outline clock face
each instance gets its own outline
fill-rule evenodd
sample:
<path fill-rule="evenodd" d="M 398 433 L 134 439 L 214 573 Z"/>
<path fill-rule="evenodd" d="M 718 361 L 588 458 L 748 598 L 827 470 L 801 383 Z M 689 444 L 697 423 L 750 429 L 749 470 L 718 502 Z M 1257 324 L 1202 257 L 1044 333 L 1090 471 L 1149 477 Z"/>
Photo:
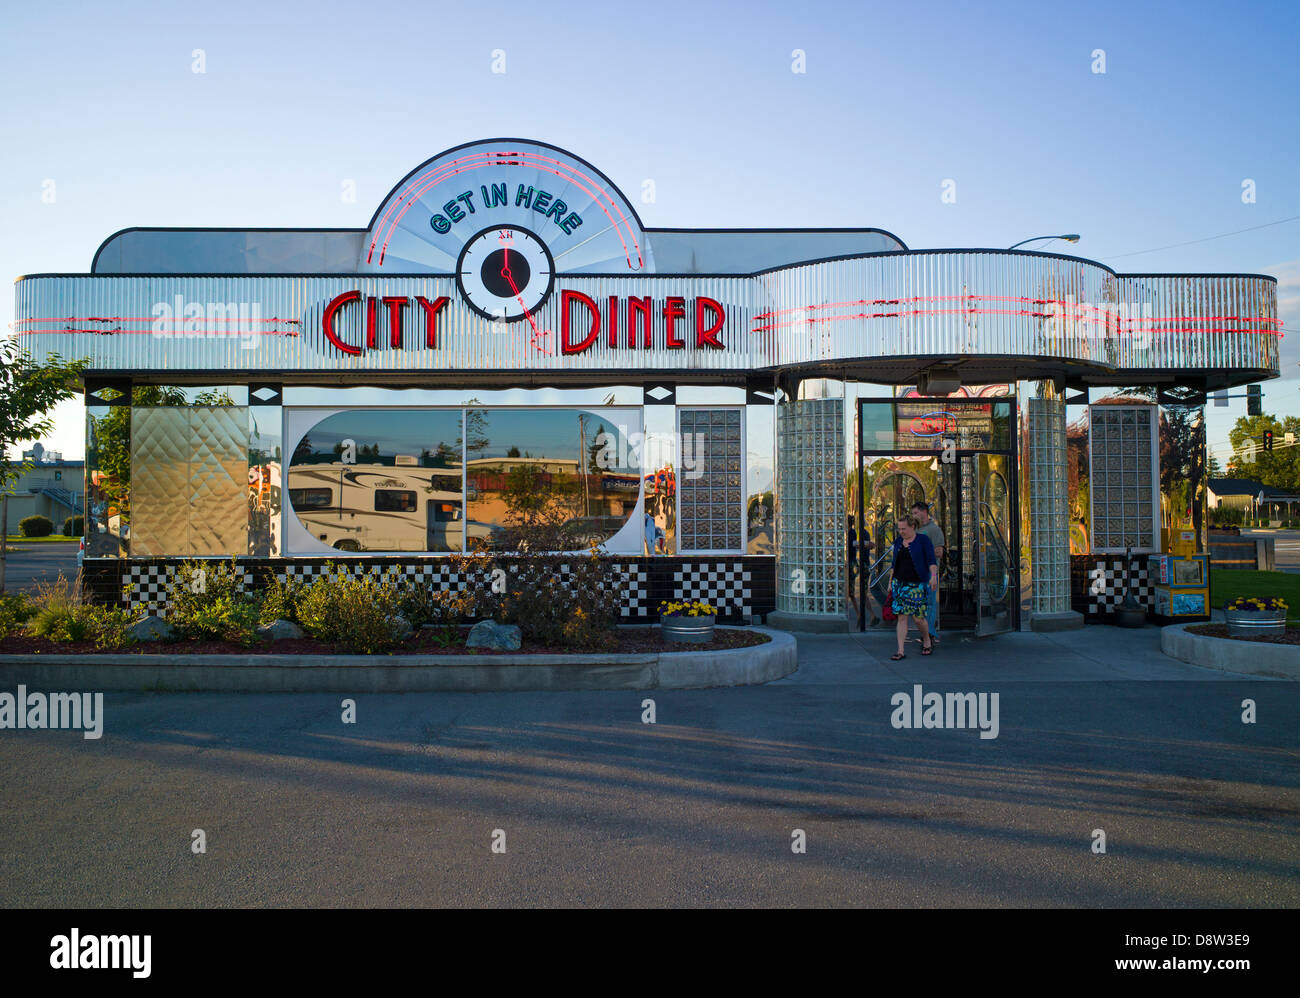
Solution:
<path fill-rule="evenodd" d="M 515 321 L 530 315 L 543 305 L 552 291 L 554 280 L 554 264 L 549 248 L 532 232 L 519 226 L 499 226 L 482 230 L 467 241 L 461 252 L 457 267 L 457 282 L 464 299 L 477 313 L 487 318 Z"/>

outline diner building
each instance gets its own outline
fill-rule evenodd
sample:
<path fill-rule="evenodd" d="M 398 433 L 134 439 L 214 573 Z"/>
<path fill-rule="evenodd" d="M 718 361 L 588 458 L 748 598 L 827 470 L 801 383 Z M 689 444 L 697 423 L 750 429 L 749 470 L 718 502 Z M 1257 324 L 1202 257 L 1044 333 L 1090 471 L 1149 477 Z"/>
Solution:
<path fill-rule="evenodd" d="M 539 140 L 493 139 L 451 148 L 415 168 L 382 199 L 365 229 L 130 228 L 109 236 L 84 274 L 32 274 L 17 280 L 15 331 L 36 356 L 86 357 L 85 586 L 98 598 L 158 608 L 169 576 L 184 559 L 237 557 L 250 587 L 276 576 L 311 577 L 333 562 L 361 572 L 391 565 L 422 585 L 458 587 L 453 554 L 475 546 L 503 550 L 523 509 L 544 492 L 577 553 L 593 542 L 621 571 L 625 620 L 653 621 L 660 599 L 691 597 L 715 602 L 725 621 L 841 631 L 871 624 L 897 517 L 918 499 L 930 502 L 947 539 L 941 578 L 942 626 L 986 632 L 1103 620 L 1125 592 L 1152 606 L 1152 555 L 1206 550 L 1205 393 L 1278 376 L 1276 280 L 1257 274 L 1123 274 L 1075 255 L 990 249 L 914 249 L 883 229 L 657 229 L 644 227 L 633 202 L 592 163 Z"/>

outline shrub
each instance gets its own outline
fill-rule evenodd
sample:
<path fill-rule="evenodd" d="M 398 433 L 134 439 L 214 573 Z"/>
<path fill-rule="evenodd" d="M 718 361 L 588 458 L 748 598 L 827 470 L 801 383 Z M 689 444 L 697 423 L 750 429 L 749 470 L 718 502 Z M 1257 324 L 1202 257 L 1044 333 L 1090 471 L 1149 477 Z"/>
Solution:
<path fill-rule="evenodd" d="M 621 611 L 620 591 L 623 582 L 609 563 L 600 558 L 594 544 L 589 555 L 550 555 L 525 559 L 503 559 L 497 563 L 507 571 L 508 591 L 496 601 L 492 615 L 498 622 L 518 625 L 524 641 L 545 645 L 593 649 L 610 647 L 614 644 Z"/>
<path fill-rule="evenodd" d="M 74 536 L 79 537 L 84 535 L 84 517 L 79 515 L 67 517 L 64 522 L 63 529 L 63 536 L 72 537 Z"/>
<path fill-rule="evenodd" d="M 83 641 L 91 633 L 82 610 L 85 604 L 81 593 L 78 576 L 77 585 L 71 585 L 61 572 L 54 583 L 37 582 L 37 595 L 31 600 L 32 613 L 26 624 L 27 631 L 34 636 L 45 637 L 58 642 Z"/>
<path fill-rule="evenodd" d="M 26 628 L 29 634 L 61 643 L 93 641 L 98 648 L 109 650 L 121 649 L 136 642 L 127 632 L 135 617 L 125 609 L 91 604 L 81 594 L 80 575 L 71 585 L 61 573 L 53 584 L 38 583 L 36 597 L 28 602 Z"/>
<path fill-rule="evenodd" d="M 326 574 L 307 586 L 298 603 L 299 623 L 309 635 L 328 644 L 362 654 L 372 654 L 388 650 L 396 644 L 393 619 L 402 610 L 403 596 L 392 569 L 381 578 L 368 573 L 357 578 L 345 569 L 330 564 Z"/>
<path fill-rule="evenodd" d="M 307 588 L 305 584 L 291 577 L 282 580 L 277 576 L 262 594 L 259 617 L 262 623 L 270 623 L 276 620 L 285 620 L 300 623 L 299 604 Z"/>
<path fill-rule="evenodd" d="M 27 596 L 21 592 L 13 594 L 0 594 L 0 638 L 21 631 L 35 612 L 35 608 Z"/>
<path fill-rule="evenodd" d="M 186 561 L 180 565 L 168 583 L 165 617 L 176 628 L 177 636 L 184 639 L 230 641 L 245 645 L 253 644 L 257 641 L 256 628 L 259 621 L 259 599 L 244 591 L 242 571 L 232 556 L 229 562 L 215 561 Z"/>
<path fill-rule="evenodd" d="M 129 634 L 129 629 L 136 618 L 131 612 L 121 607 L 87 604 L 82 607 L 82 618 L 88 628 L 97 648 L 104 650 L 119 650 L 136 643 L 136 639 Z"/>
<path fill-rule="evenodd" d="M 401 598 L 401 614 L 417 628 L 427 625 L 446 630 L 457 628 L 474 614 L 474 598 L 468 588 L 457 592 L 435 589 L 429 586 L 408 589 Z"/>
<path fill-rule="evenodd" d="M 41 515 L 34 515 L 22 519 L 19 523 L 19 529 L 21 537 L 43 537 L 52 535 L 53 529 L 53 523 L 49 518 Z"/>

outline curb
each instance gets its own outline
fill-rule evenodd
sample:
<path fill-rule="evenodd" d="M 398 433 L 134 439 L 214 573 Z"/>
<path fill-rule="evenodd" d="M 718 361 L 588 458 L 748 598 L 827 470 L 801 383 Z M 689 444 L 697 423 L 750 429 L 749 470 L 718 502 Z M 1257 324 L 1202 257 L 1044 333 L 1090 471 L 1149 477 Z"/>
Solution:
<path fill-rule="evenodd" d="M 1186 628 L 1193 624 L 1178 624 L 1162 627 L 1161 648 L 1165 654 L 1185 662 L 1222 671 L 1279 678 L 1300 679 L 1300 646 L 1275 644 L 1199 635 L 1187 632 Z"/>
<path fill-rule="evenodd" d="M 511 692 L 520 691 L 684 689 L 748 685 L 770 682 L 797 670 L 797 646 L 791 634 L 755 626 L 770 642 L 746 648 L 629 655 L 600 654 L 450 655 L 369 656 L 361 655 L 157 655 L 125 654 L 0 656 L 0 687 L 22 683 L 34 689 L 82 689 L 110 691 L 257 692 Z"/>

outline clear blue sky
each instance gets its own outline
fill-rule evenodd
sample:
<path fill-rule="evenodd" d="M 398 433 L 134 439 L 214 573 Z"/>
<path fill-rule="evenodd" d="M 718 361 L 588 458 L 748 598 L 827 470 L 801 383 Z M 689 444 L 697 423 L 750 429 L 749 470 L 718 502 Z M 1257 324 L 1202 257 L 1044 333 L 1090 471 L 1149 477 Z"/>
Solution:
<path fill-rule="evenodd" d="M 881 226 L 912 246 L 1004 246 L 1039 233 L 1080 232 L 1079 245 L 1047 244 L 1131 271 L 1247 271 L 1276 275 L 1281 283 L 1284 378 L 1265 385 L 1265 410 L 1300 415 L 1300 221 L 1137 256 L 1125 255 L 1300 215 L 1300 3 L 788 3 L 396 3 L 328 1 L 301 6 L 269 3 L 9 5 L 0 28 L 0 127 L 6 139 L 0 157 L 0 273 L 85 272 L 100 241 L 125 226 L 364 226 L 381 197 L 411 168 L 449 145 L 508 134 L 551 141 L 592 161 L 637 201 L 643 179 L 655 180 L 657 201 L 637 208 L 650 226 Z M 80 407 L 68 405 L 49 444 L 73 457 L 82 454 Z M 1211 445 L 1223 443 L 1245 400 L 1209 412 Z M 0 310 L 13 321 L 12 284 L 4 280 Z M 957 203 L 940 202 L 941 183 L 956 180 Z M 492 50 L 505 50 L 507 73 L 491 73 Z M 806 74 L 790 71 L 794 49 L 806 52 Z M 1093 49 L 1105 49 L 1106 73 L 1092 73 Z M 205 50 L 206 73 L 191 72 L 193 49 Z M 1240 200 L 1245 178 L 1256 184 L 1256 203 Z M 340 199 L 343 181 L 356 182 L 355 204 Z M 55 203 L 41 201 L 46 180 L 54 181 Z"/>

